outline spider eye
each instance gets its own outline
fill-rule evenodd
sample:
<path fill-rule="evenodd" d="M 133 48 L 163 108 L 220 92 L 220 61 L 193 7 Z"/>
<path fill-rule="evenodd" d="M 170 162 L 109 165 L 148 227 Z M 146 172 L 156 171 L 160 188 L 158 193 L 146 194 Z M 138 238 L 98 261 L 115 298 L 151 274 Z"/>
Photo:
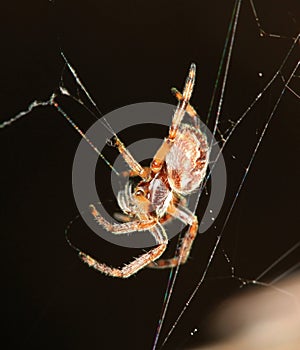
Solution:
<path fill-rule="evenodd" d="M 140 189 L 136 191 L 135 194 L 136 196 L 140 196 L 144 195 L 144 191 Z"/>

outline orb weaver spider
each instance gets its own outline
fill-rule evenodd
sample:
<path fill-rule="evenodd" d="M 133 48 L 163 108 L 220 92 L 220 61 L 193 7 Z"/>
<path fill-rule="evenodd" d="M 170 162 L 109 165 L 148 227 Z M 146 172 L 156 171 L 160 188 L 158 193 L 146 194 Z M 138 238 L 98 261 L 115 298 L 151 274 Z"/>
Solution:
<path fill-rule="evenodd" d="M 189 104 L 195 81 L 196 65 L 191 64 L 182 94 L 173 87 L 172 92 L 178 100 L 178 104 L 173 116 L 168 136 L 164 140 L 161 146 L 156 153 L 149 167 L 143 167 L 137 162 L 117 136 L 114 137 L 114 144 L 130 168 L 129 177 L 140 177 L 140 181 L 134 189 L 128 180 L 124 190 L 119 191 L 117 198 L 118 204 L 123 213 L 117 216 L 122 223 L 110 223 L 99 213 L 94 205 L 90 205 L 91 214 L 99 225 L 114 234 L 124 234 L 136 231 L 150 231 L 158 245 L 121 268 L 114 268 L 99 262 L 83 252 L 79 251 L 79 257 L 91 267 L 109 276 L 124 278 L 130 277 L 145 266 L 153 268 L 167 268 L 186 263 L 194 240 L 197 234 L 198 224 L 197 217 L 187 208 L 184 196 L 188 195 L 199 187 L 205 176 L 208 163 L 209 149 L 206 137 L 200 129 L 195 109 Z M 168 242 L 168 238 L 162 224 L 174 217 L 190 227 L 182 240 L 178 253 L 171 259 L 158 259 L 166 249 Z M 182 122 L 185 111 L 193 121 L 193 126 Z"/>

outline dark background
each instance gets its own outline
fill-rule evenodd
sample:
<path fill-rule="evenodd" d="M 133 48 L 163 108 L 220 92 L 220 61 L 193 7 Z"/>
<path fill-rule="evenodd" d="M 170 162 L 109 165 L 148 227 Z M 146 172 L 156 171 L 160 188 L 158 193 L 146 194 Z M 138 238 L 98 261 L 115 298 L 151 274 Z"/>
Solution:
<path fill-rule="evenodd" d="M 71 349 L 91 348 L 106 349 L 150 349 L 158 322 L 169 272 L 145 269 L 128 280 L 115 279 L 99 274 L 81 263 L 65 240 L 64 231 L 69 221 L 78 214 L 72 194 L 71 177 L 72 162 L 80 137 L 52 107 L 37 109 L 10 127 L 1 130 L 1 215 L 2 339 L 8 342 L 8 348 Z M 149 2 L 127 1 L 64 1 L 18 1 L 1 3 L 0 118 L 4 121 L 25 109 L 34 99 L 45 100 L 58 86 L 63 65 L 61 49 L 76 68 L 103 113 L 131 103 L 150 101 L 175 103 L 169 91 L 172 86 L 182 87 L 190 62 L 197 63 L 197 80 L 192 100 L 200 115 L 205 120 L 233 6 L 233 1 L 153 1 Z M 223 235 L 222 246 L 230 258 L 238 277 L 254 279 L 299 240 L 299 164 L 299 99 L 286 92 L 272 120 Z M 225 153 L 228 175 L 228 190 L 225 204 L 214 228 L 197 238 L 189 262 L 181 268 L 167 315 L 163 335 L 169 330 L 200 278 L 217 236 L 221 231 L 229 209 L 259 136 L 281 90 L 282 85 L 279 78 L 234 133 Z M 219 128 L 224 132 L 230 125 L 229 120 L 237 120 L 277 70 L 292 44 L 290 39 L 261 38 L 248 1 L 243 1 Z M 206 321 L 226 297 L 239 291 L 237 280 L 223 278 L 230 274 L 230 266 L 219 249 L 207 277 L 173 333 L 164 349 L 181 349 L 191 344 L 199 344 L 211 338 Z M 299 2 L 295 0 L 281 1 L 256 1 L 257 10 L 265 31 L 292 37 L 300 31 Z M 78 219 L 70 231 L 77 243 L 108 264 L 121 265 L 142 252 L 111 245 L 97 237 Z M 293 253 L 261 280 L 269 282 L 299 262 L 299 250 Z M 61 102 L 84 131 L 94 122 L 93 117 L 78 107 Z M 282 73 L 287 77 L 296 63 L 299 53 L 295 49 Z M 105 180 L 107 172 L 104 164 L 99 163 L 99 181 Z M 128 131 L 123 140 L 130 145 L 134 131 Z M 299 92 L 299 79 L 293 79 L 291 86 Z M 196 336 L 189 336 L 195 327 L 199 329 Z"/>

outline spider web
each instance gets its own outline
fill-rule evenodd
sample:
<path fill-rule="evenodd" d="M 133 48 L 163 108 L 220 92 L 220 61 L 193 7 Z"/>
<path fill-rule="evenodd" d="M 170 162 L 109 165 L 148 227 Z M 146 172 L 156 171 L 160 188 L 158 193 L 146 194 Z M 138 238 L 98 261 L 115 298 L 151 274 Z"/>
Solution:
<path fill-rule="evenodd" d="M 231 191 L 227 206 L 224 210 L 225 214 L 219 218 L 213 230 L 215 239 L 209 249 L 209 253 L 202 262 L 203 271 L 191 272 L 192 278 L 196 284 L 184 297 L 176 295 L 176 287 L 173 291 L 175 283 L 183 285 L 187 282 L 178 276 L 179 268 L 171 273 L 161 316 L 159 320 L 159 326 L 154 339 L 153 349 L 158 348 L 158 341 L 162 339 L 160 348 L 166 348 L 182 322 L 188 339 L 189 333 L 198 334 L 199 325 L 191 326 L 195 321 L 188 323 L 183 321 L 184 316 L 197 307 L 192 304 L 201 290 L 206 288 L 202 285 L 211 278 L 217 280 L 216 276 L 207 275 L 213 265 L 219 265 L 216 261 L 218 251 L 230 272 L 229 276 L 241 284 L 264 284 L 270 288 L 276 287 L 275 283 L 298 267 L 297 263 L 293 263 L 290 268 L 285 268 L 280 274 L 275 269 L 275 276 L 263 283 L 263 278 L 280 263 L 295 252 L 299 245 L 299 240 L 287 249 L 264 268 L 248 279 L 239 277 L 240 273 L 236 273 L 237 267 L 243 271 L 242 263 L 231 257 L 236 254 L 236 249 L 226 249 L 223 253 L 220 244 L 228 237 L 233 237 L 225 232 L 228 227 L 232 228 L 230 221 L 231 215 L 238 205 L 241 191 L 249 172 L 254 172 L 252 164 L 271 122 L 287 95 L 299 100 L 299 89 L 297 89 L 297 80 L 299 83 L 299 71 L 295 54 L 300 37 L 294 35 L 274 34 L 266 33 L 257 14 L 259 10 L 255 8 L 255 4 L 251 0 L 245 21 L 255 19 L 259 33 L 264 35 L 263 39 L 285 41 L 284 55 L 279 58 L 275 71 L 268 75 L 269 79 L 264 81 L 257 94 L 254 94 L 252 100 L 244 102 L 243 111 L 236 111 L 231 116 L 225 106 L 229 91 L 233 90 L 230 84 L 230 75 L 231 69 L 238 65 L 237 60 L 231 61 L 230 47 L 234 58 L 235 40 L 243 34 L 239 34 L 241 0 L 237 1 L 232 12 L 232 28 L 226 39 L 228 45 L 224 52 L 223 63 L 220 67 L 213 100 L 207 114 L 215 135 L 219 136 L 220 142 L 225 151 L 228 144 L 230 158 L 234 157 L 232 162 L 239 163 L 237 167 L 240 171 L 237 177 L 237 186 Z M 248 120 L 248 124 L 256 129 L 251 136 L 252 144 L 247 155 L 239 155 L 237 144 L 230 144 L 234 137 L 245 139 L 245 129 L 242 124 Z M 21 112 L 2 124 L 1 127 L 8 126 L 30 112 L 37 107 L 45 107 L 53 104 L 53 95 L 43 102 L 36 101 L 29 105 L 28 110 Z M 253 120 L 251 113 L 260 107 L 262 119 Z M 265 111 L 261 105 L 268 99 L 269 108 Z M 161 332 L 162 326 L 165 326 L 166 334 L 162 337 Z M 83 105 L 88 106 L 75 95 L 75 99 Z M 199 250 L 194 248 L 192 253 L 193 257 Z M 170 321 L 169 325 L 165 324 L 166 315 Z M 221 271 L 218 276 L 227 276 Z M 243 276 L 248 276 L 247 272 L 241 272 Z M 272 243 L 268 237 L 268 247 Z M 203 236 L 198 239 L 203 243 Z M 181 275 L 189 273 L 185 270 Z M 175 347 L 174 342 L 169 345 Z M 273 46 L 278 45 L 274 41 Z M 254 56 L 253 61 L 258 60 Z M 239 231 L 238 236 L 243 235 Z M 176 309 L 174 303 L 178 303 Z M 254 252 L 253 246 L 250 250 Z M 203 254 L 202 249 L 199 254 Z M 244 266 L 244 271 L 248 270 Z M 196 85 L 200 84 L 197 80 Z"/>

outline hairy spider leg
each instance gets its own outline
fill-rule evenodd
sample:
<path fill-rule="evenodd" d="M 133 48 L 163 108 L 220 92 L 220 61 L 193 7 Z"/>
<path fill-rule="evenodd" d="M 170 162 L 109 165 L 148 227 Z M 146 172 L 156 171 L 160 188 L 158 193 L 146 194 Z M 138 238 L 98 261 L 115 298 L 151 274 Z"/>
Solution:
<path fill-rule="evenodd" d="M 157 246 L 128 264 L 121 268 L 114 268 L 102 263 L 100 263 L 92 257 L 81 251 L 79 253 L 80 259 L 94 269 L 107 275 L 114 277 L 127 278 L 134 274 L 161 256 L 167 247 L 168 242 L 168 238 L 164 229 L 161 224 L 154 220 L 138 222 L 133 222 L 122 224 L 110 224 L 101 216 L 93 205 L 91 205 L 92 214 L 99 224 L 111 232 L 118 234 L 136 231 L 142 231 L 150 229 L 153 236 L 158 244 Z"/>
<path fill-rule="evenodd" d="M 199 115 L 197 113 L 193 106 L 190 105 L 190 103 L 188 103 L 185 110 L 193 119 Z M 171 90 L 172 94 L 175 96 L 178 101 L 179 102 L 184 100 L 184 98 L 182 94 L 174 87 Z"/>
<path fill-rule="evenodd" d="M 193 62 L 190 67 L 189 73 L 187 78 L 185 84 L 182 96 L 182 99 L 180 99 L 173 117 L 172 122 L 169 133 L 169 137 L 171 140 L 175 139 L 178 129 L 181 123 L 184 116 L 186 110 L 189 104 L 189 101 L 191 97 L 193 90 L 195 82 L 196 68 L 196 66 Z"/>
<path fill-rule="evenodd" d="M 147 267 L 154 268 L 169 268 L 177 266 L 178 264 L 182 264 L 186 263 L 190 253 L 192 246 L 197 234 L 198 226 L 198 221 L 196 216 L 187 208 L 180 205 L 178 207 L 172 206 L 168 209 L 168 213 L 169 213 L 174 217 L 178 219 L 184 223 L 190 226 L 188 230 L 182 240 L 178 251 L 174 257 L 170 259 L 160 259 L 156 261 L 151 262 Z"/>
<path fill-rule="evenodd" d="M 131 176 L 137 176 L 137 175 L 144 179 L 148 178 L 149 173 L 149 169 L 145 168 L 144 168 L 137 162 L 129 151 L 124 145 L 119 138 L 115 135 L 115 145 L 122 156 L 124 160 L 128 165 L 132 171 L 131 173 L 130 171 Z"/>
<path fill-rule="evenodd" d="M 126 170 L 119 173 L 124 177 L 133 177 L 140 176 L 140 174 L 134 170 Z M 151 169 L 149 168 L 151 167 L 143 167 L 143 169 L 147 175 L 150 174 Z"/>
<path fill-rule="evenodd" d="M 129 222 L 132 221 L 132 218 L 129 216 L 125 214 L 116 212 L 116 213 L 113 214 L 114 218 L 117 220 L 122 222 L 123 223 Z"/>
<path fill-rule="evenodd" d="M 147 230 L 151 228 L 157 224 L 157 219 L 152 218 L 148 220 L 136 220 L 119 224 L 120 223 L 113 223 L 113 224 L 107 221 L 97 210 L 94 205 L 90 205 L 91 212 L 96 222 L 108 231 L 114 234 L 122 234 L 130 232 L 139 231 L 143 231 Z"/>
<path fill-rule="evenodd" d="M 187 109 L 194 115 L 195 110 L 189 105 L 189 101 L 191 97 L 195 81 L 196 66 L 193 62 L 190 67 L 189 73 L 185 83 L 184 89 L 182 95 L 175 94 L 175 95 L 179 101 L 172 120 L 172 124 L 169 130 L 169 134 L 161 146 L 156 153 L 151 164 L 151 169 L 154 173 L 158 173 L 161 169 L 164 163 L 166 156 L 170 150 L 177 135 L 178 130 L 184 116 L 185 112 Z M 182 98 L 178 97 L 182 96 Z"/>

